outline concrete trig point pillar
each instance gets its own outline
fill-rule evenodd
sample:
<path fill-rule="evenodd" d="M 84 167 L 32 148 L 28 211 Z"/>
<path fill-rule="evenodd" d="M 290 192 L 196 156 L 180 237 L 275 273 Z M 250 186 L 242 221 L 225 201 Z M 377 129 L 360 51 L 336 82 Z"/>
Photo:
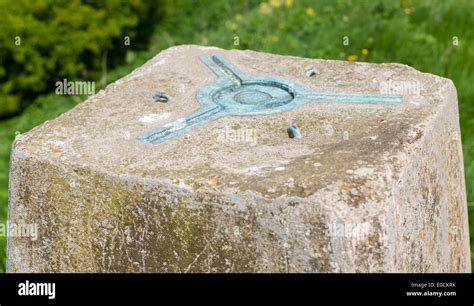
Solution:
<path fill-rule="evenodd" d="M 405 65 L 355 63 L 286 57 L 248 51 L 232 51 L 196 46 L 179 46 L 163 51 L 143 66 L 65 114 L 17 137 L 12 153 L 10 185 L 10 224 L 38 224 L 38 239 L 16 236 L 8 241 L 8 271 L 13 272 L 409 272 L 470 272 L 470 262 L 467 211 L 456 90 L 450 80 L 419 72 Z M 302 138 L 289 138 L 286 129 L 293 122 L 301 129 Z"/>

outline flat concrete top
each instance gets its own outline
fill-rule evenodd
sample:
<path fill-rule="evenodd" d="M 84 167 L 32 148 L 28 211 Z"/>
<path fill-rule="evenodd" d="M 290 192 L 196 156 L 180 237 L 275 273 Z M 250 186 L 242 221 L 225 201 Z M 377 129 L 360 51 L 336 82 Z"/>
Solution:
<path fill-rule="evenodd" d="M 281 56 L 251 51 L 228 51 L 216 48 L 187 45 L 167 49 L 127 76 L 112 84 L 72 110 L 18 137 L 15 142 L 14 153 L 50 162 L 86 168 L 111 175 L 147 178 L 166 181 L 191 190 L 219 189 L 224 192 L 253 191 L 272 198 L 284 195 L 309 196 L 317 190 L 350 177 L 364 177 L 376 180 L 391 179 L 391 173 L 403 164 L 399 157 L 409 152 L 431 122 L 430 118 L 439 111 L 442 104 L 448 101 L 442 97 L 453 88 L 451 80 L 419 72 L 408 66 L 397 64 L 374 64 Z M 216 81 L 217 77 L 198 57 L 219 54 L 248 75 L 277 77 L 299 84 L 313 91 L 326 92 L 380 94 L 382 86 L 397 84 L 419 87 L 419 92 L 396 92 L 404 97 L 401 105 L 381 105 L 334 103 L 309 103 L 284 113 L 262 116 L 237 116 L 221 118 L 198 127 L 185 134 L 158 144 L 149 144 L 136 140 L 140 135 L 198 111 L 200 105 L 195 96 L 199 89 Z M 289 138 L 286 129 L 294 121 L 301 130 L 302 139 Z M 154 102 L 152 96 L 161 90 L 172 97 L 168 103 Z M 305 72 L 313 66 L 319 73 L 310 77 Z M 241 135 L 250 131 L 251 136 L 246 138 Z"/>

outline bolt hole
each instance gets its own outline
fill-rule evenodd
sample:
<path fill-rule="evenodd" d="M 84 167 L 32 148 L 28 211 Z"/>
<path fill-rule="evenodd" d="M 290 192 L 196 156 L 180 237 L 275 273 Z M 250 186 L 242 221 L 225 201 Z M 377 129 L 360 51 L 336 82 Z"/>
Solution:
<path fill-rule="evenodd" d="M 158 102 L 167 103 L 171 98 L 167 93 L 163 92 L 159 92 L 154 95 L 153 96 L 152 98 L 154 102 Z"/>

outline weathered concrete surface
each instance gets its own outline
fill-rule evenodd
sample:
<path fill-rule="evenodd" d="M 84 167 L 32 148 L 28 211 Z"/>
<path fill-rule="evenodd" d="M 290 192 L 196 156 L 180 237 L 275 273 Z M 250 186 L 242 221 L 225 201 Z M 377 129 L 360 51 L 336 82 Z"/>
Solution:
<path fill-rule="evenodd" d="M 470 272 L 469 237 L 456 90 L 450 80 L 417 71 L 405 65 L 356 63 L 286 57 L 248 51 L 232 51 L 194 46 L 181 46 L 167 49 L 126 77 L 112 84 L 71 111 L 16 138 L 12 154 L 10 185 L 10 223 L 38 223 L 39 240 L 15 237 L 8 240 L 8 272 L 234 272 Z M 197 90 L 218 78 L 197 57 L 216 53 L 222 55 L 246 74 L 275 76 L 299 83 L 314 91 L 376 93 L 389 82 L 417 83 L 422 92 L 403 94 L 403 105 L 308 104 L 288 112 L 269 116 L 226 117 L 197 128 L 184 135 L 157 145 L 145 144 L 135 139 L 143 133 L 194 112 L 199 106 L 195 98 Z M 255 137 L 250 141 L 224 136 L 222 131 L 253 131 Z M 151 98 L 156 91 L 165 91 L 173 97 L 169 103 L 154 103 Z M 295 121 L 304 136 L 300 139 L 289 139 L 286 128 Z M 314 66 L 321 74 L 308 78 L 304 70 Z"/>

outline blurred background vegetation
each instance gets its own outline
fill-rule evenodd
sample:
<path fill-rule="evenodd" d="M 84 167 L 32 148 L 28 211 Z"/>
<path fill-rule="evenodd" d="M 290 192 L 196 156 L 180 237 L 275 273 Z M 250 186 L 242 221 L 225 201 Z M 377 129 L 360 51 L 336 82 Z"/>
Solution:
<path fill-rule="evenodd" d="M 345 0 L 269 0 L 265 1 L 249 0 L 232 1 L 196 0 L 100 0 L 96 1 L 80 0 L 22 0 L 18 1 L 0 0 L 0 10 L 2 17 L 0 24 L 0 223 L 5 223 L 7 218 L 9 157 L 12 142 L 16 133 L 22 133 L 70 109 L 86 98 L 75 96 L 59 96 L 54 94 L 55 82 L 63 79 L 97 81 L 96 89 L 127 74 L 163 49 L 173 45 L 184 44 L 212 45 L 228 49 L 250 49 L 280 54 L 306 57 L 373 62 L 395 62 L 407 64 L 419 70 L 443 76 L 453 80 L 458 89 L 471 234 L 474 238 L 474 138 L 474 102 L 474 66 L 474 0 L 447 1 L 443 0 L 369 0 L 365 1 Z M 0 272 L 5 270 L 6 239 L 0 236 Z M 341 43 L 344 36 L 348 36 L 350 43 L 347 47 Z M 124 45 L 125 37 L 130 37 L 130 45 Z M 233 42 L 237 35 L 240 43 L 237 47 Z M 474 251 L 473 242 L 471 238 L 471 250 Z"/>

